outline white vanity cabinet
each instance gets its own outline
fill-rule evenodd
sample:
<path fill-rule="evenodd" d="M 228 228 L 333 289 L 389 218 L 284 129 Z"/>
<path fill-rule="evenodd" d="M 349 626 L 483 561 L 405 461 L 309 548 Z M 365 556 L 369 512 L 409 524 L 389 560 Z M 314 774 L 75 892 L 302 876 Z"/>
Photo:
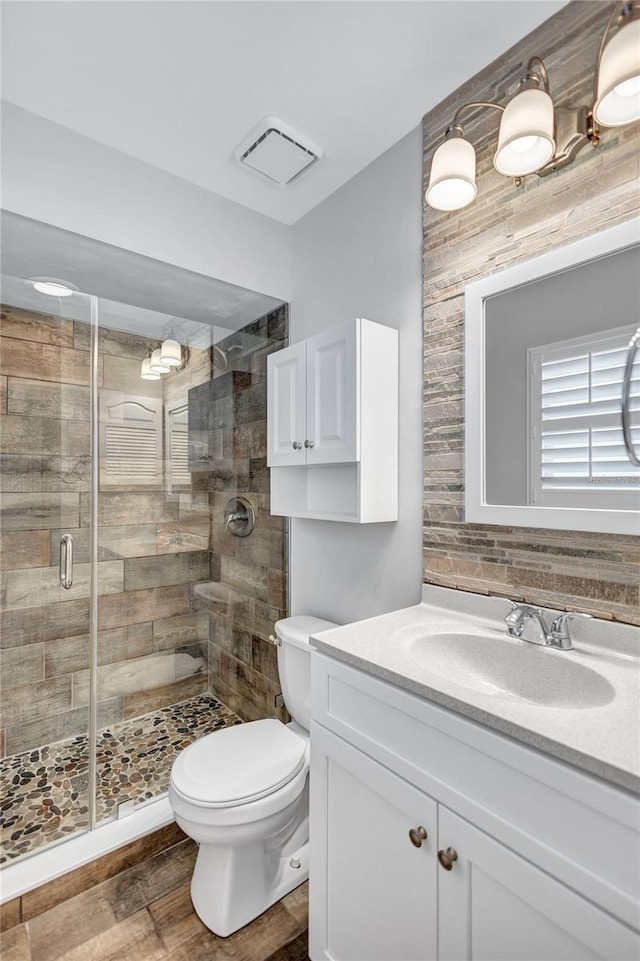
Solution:
<path fill-rule="evenodd" d="M 311 806 L 310 958 L 314 961 L 480 961 L 572 961 L 637 959 L 639 955 L 638 876 L 639 826 L 637 798 L 336 660 L 316 653 L 313 657 Z M 416 848 L 409 833 L 421 828 L 427 835 Z"/>
<path fill-rule="evenodd" d="M 267 463 L 271 471 L 271 513 L 308 518 L 361 522 L 397 520 L 398 428 L 398 334 L 395 329 L 363 319 L 357 319 L 268 355 Z"/>

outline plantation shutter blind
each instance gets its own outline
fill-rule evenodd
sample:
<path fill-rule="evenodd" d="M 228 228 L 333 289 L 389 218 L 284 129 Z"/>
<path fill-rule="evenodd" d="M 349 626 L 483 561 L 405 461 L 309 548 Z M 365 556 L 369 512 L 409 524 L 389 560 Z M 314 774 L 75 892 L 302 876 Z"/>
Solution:
<path fill-rule="evenodd" d="M 128 487 L 132 486 L 161 487 L 163 480 L 162 419 L 162 399 L 143 396 L 125 395 L 120 392 L 104 390 L 100 394 L 100 487 Z"/>
<path fill-rule="evenodd" d="M 569 506 L 594 505 L 594 498 L 604 501 L 613 492 L 628 492 L 631 498 L 629 509 L 637 505 L 637 493 L 640 489 L 640 470 L 632 465 L 625 451 L 621 423 L 621 396 L 628 341 L 635 328 L 629 327 L 611 336 L 577 340 L 530 350 L 530 372 L 531 500 L 533 504 L 549 506 Z M 631 388 L 631 410 L 640 412 L 640 364 L 635 364 Z M 640 443 L 640 417 L 632 432 L 635 444 Z"/>
<path fill-rule="evenodd" d="M 189 469 L 188 404 L 184 404 L 168 411 L 167 420 L 167 469 L 169 490 L 175 486 L 191 486 L 191 475 Z"/>

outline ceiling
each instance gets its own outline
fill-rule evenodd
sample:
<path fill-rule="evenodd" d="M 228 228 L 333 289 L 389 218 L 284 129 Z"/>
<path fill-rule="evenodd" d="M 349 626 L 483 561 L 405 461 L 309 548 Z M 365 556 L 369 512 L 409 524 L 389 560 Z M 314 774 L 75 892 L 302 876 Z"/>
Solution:
<path fill-rule="evenodd" d="M 91 318 L 88 296 L 77 296 L 61 299 L 39 293 L 23 281 L 36 277 L 59 278 L 99 298 L 99 321 L 101 326 L 155 337 L 168 336 L 176 322 L 190 333 L 190 345 L 214 343 L 279 307 L 282 301 L 241 287 L 208 277 L 8 212 L 3 212 L 1 223 L 2 270 L 2 297 L 5 302 L 27 309 L 49 313 L 87 322 Z"/>
<path fill-rule="evenodd" d="M 54 122 L 282 222 L 292 224 L 419 124 L 424 113 L 562 6 L 557 0 L 346 0 L 194 0 L 79 0 L 5 0 L 2 5 L 2 90 L 5 99 Z M 270 184 L 238 166 L 232 154 L 239 141 L 266 115 L 274 115 L 324 149 L 323 159 L 286 188 Z"/>

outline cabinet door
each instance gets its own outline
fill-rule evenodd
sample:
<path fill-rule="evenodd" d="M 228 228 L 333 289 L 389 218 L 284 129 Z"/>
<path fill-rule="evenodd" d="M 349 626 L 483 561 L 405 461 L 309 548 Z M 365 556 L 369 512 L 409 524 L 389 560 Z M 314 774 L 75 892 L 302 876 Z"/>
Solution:
<path fill-rule="evenodd" d="M 639 945 L 637 936 L 627 927 L 469 823 L 441 806 L 439 810 L 439 849 L 454 848 L 458 856 L 450 871 L 439 867 L 439 961 L 589 961 L 593 959 L 637 959 Z"/>
<path fill-rule="evenodd" d="M 319 464 L 353 462 L 359 460 L 357 416 L 358 379 L 357 358 L 358 324 L 350 323 L 310 338 L 307 342 L 307 432 L 304 437 L 308 445 L 307 464 Z"/>
<path fill-rule="evenodd" d="M 310 957 L 317 961 L 434 961 L 436 954 L 436 805 L 433 800 L 315 723 L 312 736 L 311 818 Z M 429 834 L 418 849 L 410 840 L 409 830 L 424 827 Z"/>
<path fill-rule="evenodd" d="M 267 405 L 268 409 L 267 440 L 267 462 L 269 466 L 305 465 L 306 383 L 306 347 L 304 341 L 268 355 Z"/>

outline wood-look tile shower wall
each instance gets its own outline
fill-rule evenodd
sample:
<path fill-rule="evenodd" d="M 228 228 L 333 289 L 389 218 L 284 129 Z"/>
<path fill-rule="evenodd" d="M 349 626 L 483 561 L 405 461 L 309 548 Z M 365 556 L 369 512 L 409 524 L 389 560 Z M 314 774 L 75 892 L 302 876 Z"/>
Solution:
<path fill-rule="evenodd" d="M 279 687 L 272 650 L 256 637 L 267 636 L 284 607 L 284 534 L 278 521 L 275 542 L 269 542 L 268 479 L 262 434 L 266 428 L 266 338 L 249 337 L 236 358 L 254 371 L 252 407 L 231 430 L 230 471 L 194 472 L 189 486 L 146 490 L 134 485 L 99 490 L 98 725 L 103 727 L 185 699 L 209 689 L 243 703 L 246 715 L 263 716 Z M 10 754 L 87 732 L 89 688 L 89 513 L 90 507 L 89 330 L 86 325 L 7 307 L 2 310 L 0 369 L 0 444 L 2 467 L 0 668 L 2 681 L 2 754 Z M 165 411 L 178 396 L 187 398 L 189 389 L 210 380 L 212 371 L 210 350 L 192 350 L 189 367 L 158 382 L 143 382 L 138 367 L 148 348 L 146 339 L 105 329 L 100 332 L 99 386 L 104 390 L 123 390 L 141 396 L 163 398 Z M 253 492 L 260 508 L 257 531 L 237 557 L 235 543 L 210 551 L 210 537 L 219 529 L 221 500 L 241 490 Z M 75 572 L 73 589 L 65 594 L 58 585 L 59 539 L 64 531 L 74 534 Z M 213 655 L 208 654 L 210 593 L 201 586 L 223 580 L 230 607 L 214 612 Z M 270 327 L 286 338 L 286 312 Z"/>
<path fill-rule="evenodd" d="M 601 147 L 584 149 L 570 167 L 544 178 L 528 177 L 520 188 L 492 168 L 498 124 L 492 111 L 471 112 L 464 128 L 478 152 L 478 196 L 472 206 L 451 215 L 424 207 L 424 511 L 423 569 L 424 581 L 473 591 L 497 593 L 549 606 L 577 608 L 635 623 L 640 622 L 640 554 L 636 538 L 629 536 L 490 526 L 464 523 L 464 290 L 466 283 L 636 216 L 640 202 L 639 184 L 640 124 L 603 131 Z M 432 155 L 458 106 L 471 100 L 499 100 L 503 103 L 521 76 L 529 56 L 542 55 L 549 70 L 552 94 L 556 103 L 591 104 L 594 69 L 600 41 L 613 4 L 577 2 L 570 4 L 450 96 L 424 117 L 424 186 L 426 190 Z"/>
<path fill-rule="evenodd" d="M 284 717 L 284 710 L 275 708 L 275 698 L 281 689 L 277 668 L 276 649 L 266 642 L 277 620 L 286 615 L 286 572 L 287 559 L 286 520 L 270 514 L 269 472 L 266 462 L 267 402 L 266 380 L 268 354 L 285 346 L 288 338 L 288 311 L 284 306 L 219 342 L 227 367 L 213 379 L 209 415 L 209 451 L 216 460 L 210 473 L 212 576 L 217 588 L 209 603 L 210 619 L 209 665 L 213 691 L 234 711 L 248 721 L 268 716 Z M 235 493 L 248 498 L 256 512 L 256 526 L 250 537 L 238 538 L 225 530 L 224 506 Z"/>

